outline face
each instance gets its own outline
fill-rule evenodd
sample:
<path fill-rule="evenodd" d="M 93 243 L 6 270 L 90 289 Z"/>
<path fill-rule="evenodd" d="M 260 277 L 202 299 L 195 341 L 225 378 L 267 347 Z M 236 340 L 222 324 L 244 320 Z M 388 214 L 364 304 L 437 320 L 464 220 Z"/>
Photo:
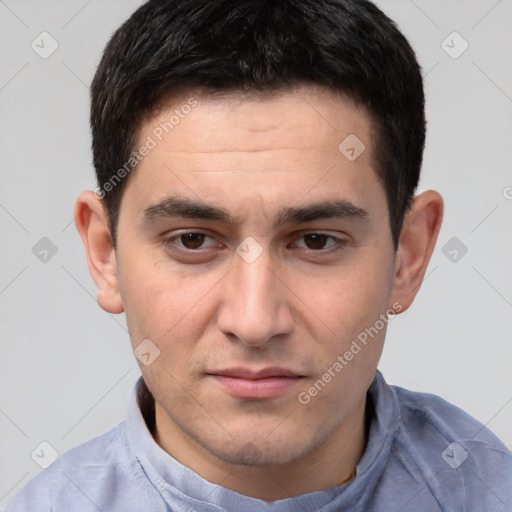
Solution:
<path fill-rule="evenodd" d="M 360 414 L 365 395 L 374 375 L 386 331 L 382 318 L 393 304 L 392 291 L 395 260 L 384 188 L 374 169 L 370 121 L 364 111 L 322 89 L 302 87 L 268 97 L 229 95 L 216 98 L 192 94 L 176 99 L 140 127 L 139 144 L 153 146 L 142 159 L 124 191 L 118 225 L 117 280 L 134 350 L 146 339 L 161 352 L 149 365 L 140 364 L 143 376 L 156 401 L 157 429 L 177 436 L 225 462 L 248 464 L 286 464 L 317 451 L 325 442 L 340 435 L 354 416 Z M 177 109 L 179 113 L 170 128 L 166 123 Z M 352 133 L 351 144 L 338 146 Z"/>

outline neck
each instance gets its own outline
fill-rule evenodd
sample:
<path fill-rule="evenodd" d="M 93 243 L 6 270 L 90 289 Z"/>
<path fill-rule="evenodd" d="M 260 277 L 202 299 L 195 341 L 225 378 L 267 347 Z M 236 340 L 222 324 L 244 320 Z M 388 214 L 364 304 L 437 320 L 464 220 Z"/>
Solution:
<path fill-rule="evenodd" d="M 367 406 L 366 397 L 356 406 L 348 418 L 321 444 L 302 457 L 287 464 L 250 466 L 230 464 L 218 458 L 189 436 L 169 419 L 163 410 L 156 403 L 155 410 L 156 427 L 153 435 L 156 442 L 175 459 L 208 481 L 244 495 L 268 501 L 273 501 L 346 484 L 354 478 L 356 467 L 363 454 L 366 445 L 371 403 Z"/>

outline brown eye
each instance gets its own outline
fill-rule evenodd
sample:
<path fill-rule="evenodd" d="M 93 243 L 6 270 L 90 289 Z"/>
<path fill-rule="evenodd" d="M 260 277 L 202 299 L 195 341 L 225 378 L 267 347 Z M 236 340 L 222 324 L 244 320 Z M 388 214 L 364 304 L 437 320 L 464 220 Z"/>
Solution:
<path fill-rule="evenodd" d="M 200 248 L 203 243 L 205 239 L 205 235 L 200 233 L 195 233 L 191 232 L 180 235 L 180 240 L 183 246 L 189 249 L 196 249 Z"/>
<path fill-rule="evenodd" d="M 318 250 L 324 248 L 329 238 L 333 238 L 326 235 L 316 233 L 304 235 L 304 241 L 306 246 L 310 249 L 314 249 Z"/>

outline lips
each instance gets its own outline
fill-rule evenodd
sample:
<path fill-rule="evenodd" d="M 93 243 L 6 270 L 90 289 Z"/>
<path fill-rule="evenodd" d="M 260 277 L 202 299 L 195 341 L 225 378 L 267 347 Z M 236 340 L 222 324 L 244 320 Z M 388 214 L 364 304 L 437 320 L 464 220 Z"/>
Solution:
<path fill-rule="evenodd" d="M 224 391 L 231 395 L 239 398 L 252 399 L 268 399 L 277 397 L 281 395 L 297 384 L 304 377 L 288 369 L 276 367 L 268 367 L 260 370 L 254 370 L 246 368 L 234 368 L 208 372 L 208 377 L 212 378 Z"/>
<path fill-rule="evenodd" d="M 208 372 L 211 374 L 244 379 L 251 379 L 255 380 L 273 377 L 298 377 L 299 375 L 290 370 L 278 367 L 269 367 L 256 371 L 240 367 L 240 368 L 225 369 L 212 372 Z"/>

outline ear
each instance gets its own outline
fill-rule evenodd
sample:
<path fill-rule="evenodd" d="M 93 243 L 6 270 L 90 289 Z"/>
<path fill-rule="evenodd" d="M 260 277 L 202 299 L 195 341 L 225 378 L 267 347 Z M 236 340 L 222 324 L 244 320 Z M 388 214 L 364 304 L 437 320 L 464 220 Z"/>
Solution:
<path fill-rule="evenodd" d="M 438 235 L 441 226 L 443 214 L 443 200 L 439 193 L 429 190 L 415 197 L 410 209 L 406 213 L 395 259 L 395 269 L 391 304 L 398 303 L 403 307 L 398 312 L 402 312 L 409 308 L 420 288 L 426 269 L 431 257 Z"/>
<path fill-rule="evenodd" d="M 100 306 L 109 313 L 122 313 L 124 309 L 119 290 L 116 272 L 117 266 L 115 250 L 111 239 L 108 219 L 103 202 L 93 191 L 85 191 L 78 197 L 75 208 L 75 223 L 85 248 L 90 273 L 98 289 L 97 299 Z"/>

